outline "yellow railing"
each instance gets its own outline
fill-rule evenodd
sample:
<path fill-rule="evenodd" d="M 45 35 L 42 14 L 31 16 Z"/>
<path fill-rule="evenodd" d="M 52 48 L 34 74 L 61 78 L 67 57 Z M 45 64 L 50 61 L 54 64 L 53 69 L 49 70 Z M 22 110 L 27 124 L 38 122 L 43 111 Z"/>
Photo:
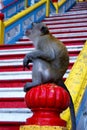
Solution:
<path fill-rule="evenodd" d="M 77 60 L 74 65 L 70 73 L 68 78 L 66 79 L 65 83 L 69 90 L 73 99 L 75 110 L 76 114 L 77 113 L 82 99 L 84 93 L 86 89 L 87 83 L 87 40 L 84 46 L 77 59 Z M 66 110 L 62 115 L 62 116 L 66 121 L 67 119 L 68 125 L 68 130 L 71 130 L 71 128 L 70 115 L 69 110 Z"/>
<path fill-rule="evenodd" d="M 62 0 L 58 2 L 58 7 L 60 7 L 68 0 Z"/>
<path fill-rule="evenodd" d="M 61 0 L 57 2 L 55 2 L 53 3 L 56 9 L 56 13 L 60 12 L 60 8 L 62 7 L 62 11 L 63 13 L 70 9 L 76 2 L 75 0 Z"/>
<path fill-rule="evenodd" d="M 62 0 L 58 2 L 55 2 L 53 3 L 56 9 L 56 13 L 58 13 L 58 9 L 66 2 L 66 0 Z"/>
<path fill-rule="evenodd" d="M 45 3 L 47 4 L 46 9 L 46 15 L 48 18 L 49 14 L 49 0 L 41 0 L 41 1 L 37 3 L 30 7 L 29 7 L 25 10 L 17 14 L 8 20 L 4 22 L 5 27 L 9 26 L 10 25 L 16 21 L 23 17 L 34 10 L 40 6 Z"/>

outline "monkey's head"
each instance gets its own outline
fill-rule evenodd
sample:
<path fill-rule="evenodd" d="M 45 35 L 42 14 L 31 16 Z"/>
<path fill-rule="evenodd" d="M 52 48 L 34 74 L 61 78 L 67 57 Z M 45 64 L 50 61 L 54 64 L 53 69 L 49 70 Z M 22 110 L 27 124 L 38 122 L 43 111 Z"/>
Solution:
<path fill-rule="evenodd" d="M 39 23 L 32 23 L 32 25 L 31 29 L 27 29 L 25 33 L 26 33 L 26 36 L 32 40 L 38 37 L 39 36 L 45 35 L 49 34 L 49 30 L 45 23 L 41 22 Z"/>

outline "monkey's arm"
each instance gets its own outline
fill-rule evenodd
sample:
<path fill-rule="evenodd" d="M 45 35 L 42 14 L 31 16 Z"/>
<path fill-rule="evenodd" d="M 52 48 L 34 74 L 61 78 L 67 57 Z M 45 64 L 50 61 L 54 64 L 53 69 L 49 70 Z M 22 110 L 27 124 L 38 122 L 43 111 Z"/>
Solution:
<path fill-rule="evenodd" d="M 31 62 L 33 62 L 33 60 L 40 58 L 46 61 L 51 61 L 55 59 L 55 55 L 52 51 L 52 53 L 48 52 L 50 51 L 46 52 L 46 53 L 40 50 L 36 50 L 27 54 L 26 55 L 24 58 L 23 62 L 23 66 L 26 67 L 28 67 L 28 64 Z"/>

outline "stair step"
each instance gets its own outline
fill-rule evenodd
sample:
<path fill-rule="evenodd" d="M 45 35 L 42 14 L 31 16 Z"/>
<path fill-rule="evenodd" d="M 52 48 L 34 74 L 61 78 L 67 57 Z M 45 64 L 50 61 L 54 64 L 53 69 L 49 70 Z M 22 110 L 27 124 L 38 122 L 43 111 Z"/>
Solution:
<path fill-rule="evenodd" d="M 70 17 L 75 15 L 76 16 L 80 15 L 78 16 L 86 14 L 85 15 L 87 14 L 87 10 L 83 10 L 79 11 L 81 10 L 77 11 L 67 12 L 63 14 L 52 14 L 51 17 L 56 17 L 54 16 L 59 17 L 63 17 L 67 16 Z M 50 18 L 50 17 L 46 18 L 44 19 L 47 20 Z"/>
<path fill-rule="evenodd" d="M 27 79 L 23 80 L 25 79 L 17 80 L 19 79 L 15 80 L 8 80 L 2 79 L 4 80 L 0 80 L 0 88 L 4 88 L 2 87 L 7 88 L 11 88 L 9 87 L 13 88 L 18 87 L 19 88 L 23 88 L 23 86 L 24 86 L 26 82 L 31 82 L 33 80 L 29 79 Z"/>
<path fill-rule="evenodd" d="M 82 1 L 83 0 L 80 0 L 80 1 L 76 3 L 79 5 L 83 5 L 83 7 L 86 3 L 87 5 L 87 1 L 85 0 Z"/>
<path fill-rule="evenodd" d="M 1 97 L 2 101 L 0 101 L 0 109 L 3 108 L 27 108 L 27 107 L 25 103 L 24 98 L 2 98 Z M 15 92 L 15 94 L 16 94 L 16 93 Z"/>
<path fill-rule="evenodd" d="M 46 21 L 55 20 L 53 21 L 57 20 L 59 21 L 62 20 L 68 20 L 66 21 L 71 20 L 73 21 L 74 19 L 79 20 L 77 19 L 87 18 L 87 10 L 85 14 L 83 14 L 75 15 L 77 14 L 68 16 L 67 15 L 62 17 L 63 16 L 56 16 L 58 15 L 47 18 L 44 18 L 46 19 L 42 21 Z"/>
<path fill-rule="evenodd" d="M 0 81 L 4 80 L 2 81 L 6 80 L 10 80 L 8 81 L 13 80 L 24 80 L 28 79 L 26 80 L 30 79 L 31 81 L 32 77 L 32 71 L 17 71 L 13 72 L 0 72 Z M 67 70 L 66 75 L 65 73 L 64 78 L 67 78 L 68 74 L 69 74 L 70 70 Z"/>
<path fill-rule="evenodd" d="M 81 18 L 77 18 L 76 20 L 76 18 L 72 19 L 73 18 L 69 19 L 71 20 L 65 19 L 60 20 L 55 18 L 55 20 L 53 19 L 48 21 L 44 21 L 45 24 L 58 24 L 67 23 L 65 24 L 72 23 L 76 23 L 87 22 L 87 17 L 82 17 L 82 20 Z M 50 22 L 51 20 L 52 22 L 53 23 Z"/>
<path fill-rule="evenodd" d="M 20 66 L 21 67 L 22 66 L 23 67 L 23 59 L 9 59 L 7 60 L 0 60 L 0 67 L 16 67 Z M 72 63 L 72 61 L 73 61 L 77 58 L 76 54 L 75 57 L 73 53 L 72 57 L 68 57 L 70 58 L 70 63 Z M 29 64 L 32 66 L 32 63 Z M 23 68 L 21 69 L 23 70 Z"/>
<path fill-rule="evenodd" d="M 87 2 L 85 6 L 84 4 L 84 7 L 83 6 L 83 5 L 76 4 L 73 8 L 73 9 L 76 8 L 74 9 L 78 8 L 84 8 L 87 7 Z"/>
<path fill-rule="evenodd" d="M 3 50 L 8 49 L 6 50 L 12 49 L 16 49 L 29 48 L 34 48 L 33 43 L 32 45 L 32 41 L 31 41 L 25 36 L 23 36 L 20 40 L 19 38 L 19 42 L 22 41 L 23 41 L 23 44 L 19 43 L 21 44 L 16 44 L 12 45 L 14 44 L 6 45 L 2 45 L 0 46 L 0 50 Z M 74 44 L 79 45 L 83 45 L 85 41 L 81 40 L 83 41 L 77 40 L 79 41 L 74 41 L 70 40 L 72 41 L 70 41 L 65 42 L 67 41 L 63 42 L 65 45 L 71 45 L 71 42 L 72 42 L 72 45 L 76 45 Z M 30 43 L 27 44 L 26 45 L 24 41 L 28 41 Z M 63 29 L 67 31 L 70 29 L 71 29 L 71 28 L 67 28 L 69 29 L 65 28 L 67 29 Z M 62 28 L 60 31 L 61 33 L 63 30 Z M 73 29 L 71 30 L 75 30 L 76 28 L 72 28 Z M 87 28 L 85 27 L 83 28 L 81 29 L 83 29 Z M 77 30 L 79 30 L 79 29 L 78 27 Z M 56 29 L 56 28 L 55 27 L 55 29 Z M 50 30 L 51 30 L 51 29 L 50 28 Z M 58 29 L 57 28 L 57 30 L 58 30 Z"/>
<path fill-rule="evenodd" d="M 0 60 L 0 72 L 3 72 L 10 71 L 8 72 L 13 71 L 23 71 L 24 70 L 23 65 L 23 59 L 13 59 L 11 60 Z M 74 56 L 68 58 L 70 58 L 70 65 L 73 65 L 77 58 L 77 56 L 72 55 Z M 30 71 L 32 70 L 32 64 L 29 65 L 30 69 L 29 70 L 27 69 L 25 70 Z M 18 62 L 17 63 L 17 61 L 18 61 Z"/>
<path fill-rule="evenodd" d="M 4 50 L 0 50 L 0 56 L 6 55 L 4 56 L 13 55 L 25 54 L 35 50 L 35 48 L 24 48 L 22 49 L 12 49 Z M 82 49 L 83 45 L 71 45 L 69 46 L 70 45 L 66 46 L 67 50 L 70 51 L 74 51 L 72 50 L 76 51 L 80 51 Z M 55 35 L 60 36 L 60 34 L 57 34 Z M 65 35 L 66 37 L 66 34 Z M 74 34 L 73 33 L 73 35 L 74 35 Z"/>
<path fill-rule="evenodd" d="M 84 38 L 80 37 L 81 38 L 68 38 L 68 41 L 67 38 L 63 38 L 62 40 L 62 38 L 58 38 L 58 39 L 67 45 L 67 43 L 74 42 L 72 43 L 76 42 L 75 43 L 77 42 L 78 44 L 78 40 L 80 42 L 84 41 L 83 42 L 87 41 L 86 40 L 86 38 L 82 37 Z M 25 44 L 23 43 L 28 44 L 29 44 L 28 39 L 27 38 L 23 38 L 23 37 L 19 40 L 21 41 L 17 41 L 16 44 Z"/>
<path fill-rule="evenodd" d="M 64 24 L 66 23 L 61 24 L 57 24 L 55 23 L 54 25 L 48 24 L 47 25 L 49 29 L 60 28 L 58 29 L 63 28 L 71 28 L 69 27 L 73 28 L 74 26 L 74 28 L 81 27 L 86 27 L 87 26 L 87 22 L 83 22 L 85 23 L 77 23 L 73 24 L 75 23 L 69 24 L 70 23 L 66 24 L 68 23 Z"/>
<path fill-rule="evenodd" d="M 0 122 L 5 122 L 3 121 L 7 122 L 5 121 L 9 122 L 7 121 L 12 122 L 25 122 L 28 117 L 32 116 L 32 114 L 29 110 L 25 109 L 0 109 Z M 9 118 L 6 118 L 7 117 Z"/>
<path fill-rule="evenodd" d="M 82 7 L 84 8 L 80 7 L 79 9 L 82 10 L 87 10 L 87 7 Z M 78 11 L 78 8 L 76 10 L 75 8 L 73 9 L 73 8 L 69 10 L 71 11 Z"/>

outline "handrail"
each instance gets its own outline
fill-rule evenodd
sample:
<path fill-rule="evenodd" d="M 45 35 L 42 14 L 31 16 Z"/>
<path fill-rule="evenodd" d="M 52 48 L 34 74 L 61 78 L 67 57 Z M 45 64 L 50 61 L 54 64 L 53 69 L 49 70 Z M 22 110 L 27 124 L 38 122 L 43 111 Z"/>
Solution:
<path fill-rule="evenodd" d="M 58 2 L 58 7 L 60 7 L 68 0 L 62 0 Z"/>
<path fill-rule="evenodd" d="M 41 1 L 37 3 L 30 7 L 29 7 L 25 10 L 17 14 L 11 18 L 4 22 L 5 27 L 6 27 L 18 20 L 26 15 L 34 10 L 38 7 L 47 2 L 49 0 L 41 0 Z M 49 14 L 49 12 L 46 12 L 46 16 L 50 15 Z M 48 9 L 47 8 L 47 10 L 48 10 Z"/>
<path fill-rule="evenodd" d="M 8 35 L 13 33 L 13 30 L 9 33 L 9 30 L 12 30 L 9 28 L 15 28 L 14 31 L 17 29 L 17 28 L 19 29 L 15 32 L 14 33 L 13 35 L 13 39 L 17 40 L 20 35 L 20 38 L 23 34 L 23 30 L 20 31 L 21 34 L 19 34 L 20 27 L 24 26 L 22 25 L 17 25 L 17 27 L 15 27 L 15 23 L 16 25 L 18 21 L 20 24 L 19 20 L 21 20 L 22 23 L 24 19 L 25 21 L 25 17 L 26 17 L 27 21 L 28 21 L 28 20 L 32 22 L 36 22 L 37 17 L 41 17 L 40 15 L 42 14 L 42 18 L 50 16 L 49 15 L 49 9 L 50 3 L 49 5 L 50 0 L 42 0 L 38 2 L 30 7 L 29 7 L 25 10 L 24 10 L 21 12 L 17 14 L 5 21 L 2 20 L 0 23 L 2 23 L 3 23 L 4 26 L 1 25 L 3 24 L 1 24 L 0 25 L 2 30 L 4 30 L 4 34 L 3 35 L 5 34 L 4 38 L 5 37 L 6 39 L 8 36 L 8 39 L 11 39 L 11 36 Z M 3 44 L 5 42 L 3 38 L 3 41 L 1 38 L 0 40 L 0 44 Z M 32 13 L 32 16 L 31 16 L 29 20 L 28 17 L 25 16 L 28 16 L 31 15 Z M 2 36 L 2 33 L 0 30 L 0 36 Z M 42 8 L 39 7 L 42 6 L 44 5 L 44 7 Z M 37 16 L 35 11 L 35 10 L 37 10 Z M 17 39 L 14 38 L 15 34 L 16 36 Z M 15 40 L 11 41 L 14 42 L 14 41 Z M 8 44 L 7 40 L 6 41 Z M 3 27 L 3 29 L 2 28 Z"/>
<path fill-rule="evenodd" d="M 86 41 L 84 46 L 77 59 L 77 60 L 72 68 L 72 69 L 68 77 L 65 82 L 66 85 L 70 92 L 73 99 L 75 110 L 76 114 L 77 113 L 82 99 L 84 93 L 86 89 L 87 81 L 87 52 L 86 54 L 87 50 L 87 41 Z M 64 112 L 66 113 L 63 113 L 62 117 L 67 120 L 68 124 L 68 130 L 72 129 L 71 128 L 70 118 L 70 114 L 68 110 L 66 111 Z"/>

